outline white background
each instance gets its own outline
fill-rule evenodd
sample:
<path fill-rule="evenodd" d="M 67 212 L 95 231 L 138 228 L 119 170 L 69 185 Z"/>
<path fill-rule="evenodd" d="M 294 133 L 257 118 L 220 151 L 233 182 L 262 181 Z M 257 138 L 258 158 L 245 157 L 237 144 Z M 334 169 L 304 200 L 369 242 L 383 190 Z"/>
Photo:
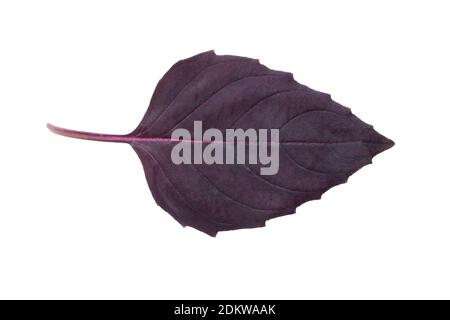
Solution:
<path fill-rule="evenodd" d="M 316 1 L 306 2 L 258 1 L 0 1 L 0 121 L 1 146 L 0 185 L 0 298 L 360 298 L 450 298 L 449 135 L 450 11 L 445 1 Z M 352 176 L 347 184 L 332 188 L 321 200 L 303 204 L 294 215 L 271 220 L 265 228 L 219 233 L 216 239 L 180 225 L 153 202 L 140 163 L 130 146 L 68 139 L 51 134 L 44 125 L 49 122 L 70 128 L 108 133 L 128 133 L 138 124 L 146 109 L 156 83 L 174 62 L 213 48 L 217 53 L 255 57 L 270 68 L 293 72 L 297 81 L 318 90 L 331 93 L 335 100 L 351 108 L 356 115 L 396 142 L 396 146 L 376 157 L 373 163 Z"/>

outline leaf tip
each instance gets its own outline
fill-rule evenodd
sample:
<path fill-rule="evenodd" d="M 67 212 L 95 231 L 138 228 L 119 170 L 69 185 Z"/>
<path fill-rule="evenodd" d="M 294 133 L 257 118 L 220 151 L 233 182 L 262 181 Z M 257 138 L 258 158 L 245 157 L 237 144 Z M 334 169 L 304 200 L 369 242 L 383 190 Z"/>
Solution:
<path fill-rule="evenodd" d="M 47 123 L 46 126 L 51 132 L 56 133 L 55 130 L 56 127 L 53 125 L 49 123 Z"/>

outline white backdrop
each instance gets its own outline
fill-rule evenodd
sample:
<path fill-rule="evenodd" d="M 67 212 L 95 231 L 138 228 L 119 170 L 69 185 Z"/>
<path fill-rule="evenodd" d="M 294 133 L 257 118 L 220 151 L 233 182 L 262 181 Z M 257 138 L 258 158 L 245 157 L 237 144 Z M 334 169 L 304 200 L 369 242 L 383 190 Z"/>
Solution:
<path fill-rule="evenodd" d="M 412 298 L 450 298 L 450 239 L 448 123 L 449 115 L 449 8 L 445 1 L 291 1 L 226 1 L 0 1 L 0 130 L 2 142 L 0 173 L 0 298 Z M 133 130 L 145 112 L 156 83 L 174 62 L 213 48 L 217 53 L 255 57 L 270 68 L 293 72 L 297 81 L 320 91 L 331 93 L 334 100 L 351 108 L 356 115 L 396 142 L 396 146 L 376 157 L 373 163 L 352 176 L 347 184 L 333 188 L 319 201 L 308 202 L 297 209 L 297 214 L 269 221 L 266 228 L 219 233 L 216 239 L 180 225 L 155 204 L 146 183 L 141 164 L 130 146 L 68 139 L 51 134 L 44 125 L 48 122 L 74 129 L 121 134 Z"/>

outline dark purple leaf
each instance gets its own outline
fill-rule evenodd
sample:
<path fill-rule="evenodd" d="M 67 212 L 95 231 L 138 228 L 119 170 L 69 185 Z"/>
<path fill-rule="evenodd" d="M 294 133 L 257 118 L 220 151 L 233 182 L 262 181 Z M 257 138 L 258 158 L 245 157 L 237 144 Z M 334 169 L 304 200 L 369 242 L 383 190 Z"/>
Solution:
<path fill-rule="evenodd" d="M 375 155 L 393 146 L 393 142 L 376 132 L 373 128 L 353 115 L 349 109 L 333 101 L 328 94 L 318 92 L 296 82 L 290 73 L 271 70 L 252 59 L 234 56 L 219 56 L 211 51 L 177 62 L 158 83 L 147 111 L 138 127 L 129 135 L 111 135 L 87 133 L 48 126 L 54 133 L 82 139 L 129 143 L 137 153 L 143 165 L 147 181 L 157 204 L 170 214 L 183 226 L 190 226 L 213 236 L 219 231 L 247 228 L 262 227 L 268 219 L 294 213 L 297 206 L 307 201 L 320 198 L 325 191 L 334 186 L 346 182 L 349 176 L 370 162 Z M 203 129 L 216 128 L 223 132 L 228 128 L 280 129 L 279 170 L 275 175 L 260 175 L 260 165 L 254 164 L 225 165 L 189 164 L 174 165 L 170 157 L 172 148 L 179 142 L 171 139 L 171 134 L 175 128 L 187 128 L 192 134 L 194 119 L 203 121 Z"/>

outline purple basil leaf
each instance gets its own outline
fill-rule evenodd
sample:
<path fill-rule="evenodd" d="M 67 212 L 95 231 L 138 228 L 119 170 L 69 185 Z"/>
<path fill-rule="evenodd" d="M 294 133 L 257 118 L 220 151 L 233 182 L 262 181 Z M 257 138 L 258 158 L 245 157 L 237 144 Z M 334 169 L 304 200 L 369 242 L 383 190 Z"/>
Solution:
<path fill-rule="evenodd" d="M 296 82 L 290 73 L 271 70 L 260 64 L 258 60 L 234 56 L 220 56 L 211 51 L 177 62 L 158 83 L 147 111 L 138 127 L 128 135 L 95 134 L 64 129 L 49 125 L 49 129 L 58 134 L 82 139 L 130 143 L 142 162 L 148 184 L 157 204 L 174 217 L 182 226 L 190 226 L 213 236 L 219 231 L 247 228 L 262 227 L 268 219 L 294 213 L 297 206 L 307 201 L 320 198 L 323 193 L 334 186 L 346 182 L 349 176 L 370 162 L 375 155 L 393 146 L 393 142 L 376 132 L 373 128 L 353 115 L 349 109 L 333 101 L 328 94 L 318 92 Z M 216 128 L 223 131 L 228 128 L 280 129 L 279 170 L 275 175 L 260 175 L 260 165 L 254 164 L 214 165 L 202 164 L 187 164 L 175 165 L 171 160 L 171 150 L 178 141 L 171 140 L 171 133 L 177 128 L 187 128 L 193 136 L 193 121 L 202 121 L 203 129 Z"/>

